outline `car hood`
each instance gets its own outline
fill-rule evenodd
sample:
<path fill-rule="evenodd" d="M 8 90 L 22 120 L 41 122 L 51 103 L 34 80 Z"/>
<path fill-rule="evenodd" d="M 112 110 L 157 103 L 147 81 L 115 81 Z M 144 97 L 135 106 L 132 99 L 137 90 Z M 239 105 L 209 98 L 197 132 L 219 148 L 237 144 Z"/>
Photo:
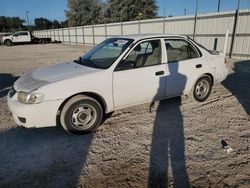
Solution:
<path fill-rule="evenodd" d="M 22 91 L 29 92 L 37 89 L 45 85 L 55 82 L 67 79 L 84 75 L 92 73 L 101 70 L 93 68 L 80 65 L 74 62 L 68 62 L 66 63 L 58 64 L 36 70 L 32 72 L 30 72 L 26 74 L 21 77 L 15 82 L 14 87 L 16 91 Z"/>

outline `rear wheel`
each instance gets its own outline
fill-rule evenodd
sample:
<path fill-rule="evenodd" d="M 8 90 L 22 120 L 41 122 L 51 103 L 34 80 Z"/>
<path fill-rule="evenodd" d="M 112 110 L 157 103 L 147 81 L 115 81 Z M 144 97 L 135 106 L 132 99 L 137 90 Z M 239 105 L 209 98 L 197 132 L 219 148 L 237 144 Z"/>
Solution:
<path fill-rule="evenodd" d="M 38 42 L 41 44 L 46 44 L 46 40 L 42 39 Z"/>
<path fill-rule="evenodd" d="M 13 44 L 11 40 L 7 40 L 3 43 L 7 46 L 12 46 Z"/>
<path fill-rule="evenodd" d="M 94 130 L 99 126 L 102 121 L 103 115 L 103 111 L 101 106 L 98 101 L 90 97 L 83 95 L 77 95 L 69 100 L 64 106 L 61 113 L 60 118 L 61 123 L 64 129 L 72 133 L 79 134 L 85 134 L 90 132 Z"/>
<path fill-rule="evenodd" d="M 193 88 L 192 95 L 193 99 L 199 102 L 204 102 L 209 96 L 211 92 L 212 88 L 212 81 L 210 77 L 206 76 L 202 76 L 202 77 L 198 79 L 198 80 L 195 84 Z"/>

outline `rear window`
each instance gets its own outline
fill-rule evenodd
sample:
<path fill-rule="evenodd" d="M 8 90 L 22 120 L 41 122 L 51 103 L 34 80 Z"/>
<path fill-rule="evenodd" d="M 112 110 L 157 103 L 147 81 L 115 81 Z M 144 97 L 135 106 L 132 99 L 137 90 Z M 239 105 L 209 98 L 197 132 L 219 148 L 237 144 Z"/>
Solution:
<path fill-rule="evenodd" d="M 217 55 L 220 53 L 218 51 L 214 50 L 210 50 L 205 47 L 201 44 L 194 40 L 188 37 L 189 39 L 190 40 L 194 43 L 208 52 L 213 55 Z"/>

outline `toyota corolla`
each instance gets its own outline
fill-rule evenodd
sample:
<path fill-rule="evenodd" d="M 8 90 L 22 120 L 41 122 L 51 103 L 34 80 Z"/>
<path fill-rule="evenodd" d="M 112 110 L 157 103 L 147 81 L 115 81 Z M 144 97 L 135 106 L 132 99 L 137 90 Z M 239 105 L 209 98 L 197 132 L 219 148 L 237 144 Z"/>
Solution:
<path fill-rule="evenodd" d="M 107 39 L 76 60 L 39 69 L 28 73 L 19 78 L 14 84 L 7 97 L 9 107 L 17 124 L 26 127 L 47 127 L 56 126 L 58 119 L 65 130 L 70 132 L 83 134 L 94 130 L 101 124 L 104 115 L 118 109 L 182 95 L 187 95 L 199 102 L 203 102 L 209 97 L 213 85 L 224 80 L 228 73 L 225 62 L 225 55 L 220 52 L 207 50 L 207 49 L 186 36 L 178 35 L 130 35 L 126 36 L 115 37 Z"/>

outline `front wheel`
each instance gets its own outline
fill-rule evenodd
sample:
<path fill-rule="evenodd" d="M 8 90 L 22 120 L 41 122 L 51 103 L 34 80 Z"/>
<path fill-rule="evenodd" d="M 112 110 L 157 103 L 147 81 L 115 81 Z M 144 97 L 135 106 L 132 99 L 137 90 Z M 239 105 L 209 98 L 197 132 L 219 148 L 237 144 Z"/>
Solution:
<path fill-rule="evenodd" d="M 61 113 L 60 118 L 61 123 L 64 129 L 72 133 L 79 134 L 85 134 L 90 132 L 94 130 L 99 126 L 102 121 L 103 115 L 103 111 L 101 106 L 98 101 L 90 97 L 83 95 L 77 95 L 69 100 L 64 106 Z"/>
<path fill-rule="evenodd" d="M 7 46 L 12 46 L 13 44 L 11 40 L 7 40 L 3 43 Z"/>
<path fill-rule="evenodd" d="M 199 78 L 197 82 L 195 83 L 192 93 L 194 99 L 199 102 L 204 102 L 209 96 L 211 92 L 212 88 L 212 82 L 211 78 L 207 76 L 202 76 L 204 77 Z"/>

